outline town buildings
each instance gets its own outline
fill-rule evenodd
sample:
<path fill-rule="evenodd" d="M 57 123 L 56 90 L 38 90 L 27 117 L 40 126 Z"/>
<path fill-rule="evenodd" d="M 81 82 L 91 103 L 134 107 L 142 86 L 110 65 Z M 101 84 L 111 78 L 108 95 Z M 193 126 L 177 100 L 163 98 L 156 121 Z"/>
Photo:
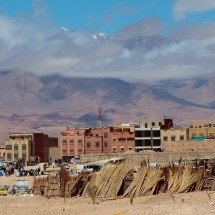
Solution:
<path fill-rule="evenodd" d="M 43 162 L 48 160 L 50 156 L 49 149 L 51 147 L 58 147 L 58 140 L 57 138 L 49 137 L 48 135 L 41 133 L 9 133 L 8 138 L 5 142 L 5 160 L 8 161 L 16 161 L 17 159 L 24 158 L 27 162 L 31 156 L 39 156 L 41 160 Z"/>
<path fill-rule="evenodd" d="M 107 127 L 81 128 L 67 128 L 59 134 L 59 139 L 50 137 L 42 133 L 10 133 L 7 140 L 5 142 L 5 149 L 0 149 L 0 158 L 4 153 L 6 161 L 13 161 L 20 158 L 24 158 L 27 160 L 32 156 L 39 156 L 42 161 L 47 161 L 51 156 L 53 160 L 65 156 L 79 157 L 83 154 L 106 154 L 130 152 L 140 152 L 145 150 L 164 151 L 169 147 L 171 151 L 177 148 L 183 147 L 183 150 L 190 149 L 195 150 L 195 143 L 190 144 L 189 141 L 193 140 L 197 141 L 202 139 L 215 139 L 215 122 L 208 122 L 204 121 L 198 122 L 194 122 L 191 126 L 186 128 L 182 127 L 174 127 L 172 118 L 156 119 L 144 118 L 140 120 L 139 125 L 131 124 L 123 124 Z M 209 143 L 202 144 L 204 145 L 198 144 L 200 149 L 205 148 Z M 210 141 L 210 149 L 214 145 Z"/>
<path fill-rule="evenodd" d="M 66 131 L 60 133 L 59 137 L 60 153 L 60 157 L 65 156 L 71 156 L 78 157 L 83 153 L 84 149 L 84 141 L 86 128 L 67 128 Z"/>
<path fill-rule="evenodd" d="M 206 138 L 213 138 L 211 139 L 215 138 L 215 121 L 207 122 L 209 121 L 195 121 L 197 122 L 193 122 L 191 126 L 189 128 L 189 138 L 198 138 L 203 137 L 203 139 Z"/>
<path fill-rule="evenodd" d="M 135 125 L 133 124 L 123 124 L 115 126 L 114 125 L 111 129 L 110 136 L 110 153 L 123 152 L 131 151 L 135 151 Z"/>

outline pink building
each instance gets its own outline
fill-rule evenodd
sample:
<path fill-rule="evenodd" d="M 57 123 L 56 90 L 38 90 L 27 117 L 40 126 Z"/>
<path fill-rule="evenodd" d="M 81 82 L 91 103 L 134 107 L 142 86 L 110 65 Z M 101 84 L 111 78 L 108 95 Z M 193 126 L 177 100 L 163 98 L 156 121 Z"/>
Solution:
<path fill-rule="evenodd" d="M 110 132 L 111 128 L 109 127 L 105 127 L 107 128 L 90 128 L 86 130 L 85 143 L 84 152 L 85 154 L 94 153 L 109 153 L 111 152 L 110 139 Z"/>
<path fill-rule="evenodd" d="M 111 145 L 111 149 L 110 153 L 114 153 L 130 151 L 135 151 L 135 125 L 129 124 L 123 124 L 116 126 L 112 127 L 112 129 L 110 135 Z"/>
<path fill-rule="evenodd" d="M 60 152 L 60 156 L 71 156 L 78 157 L 82 154 L 102 154 L 106 153 L 107 154 L 123 152 L 130 151 L 135 151 L 135 140 L 134 125 L 126 124 L 120 124 L 122 125 L 112 127 L 94 128 L 67 128 L 66 132 L 61 132 L 59 136 Z"/>
<path fill-rule="evenodd" d="M 78 157 L 83 153 L 84 145 L 85 131 L 87 130 L 84 128 L 66 128 L 68 129 L 64 132 L 61 132 L 59 136 L 60 152 L 60 157 L 65 156 L 71 156 Z"/>

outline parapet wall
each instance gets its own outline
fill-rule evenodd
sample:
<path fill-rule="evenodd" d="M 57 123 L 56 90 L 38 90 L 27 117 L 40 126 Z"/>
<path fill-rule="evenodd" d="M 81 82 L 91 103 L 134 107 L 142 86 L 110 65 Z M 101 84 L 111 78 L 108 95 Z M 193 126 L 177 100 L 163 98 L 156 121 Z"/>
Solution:
<path fill-rule="evenodd" d="M 187 151 L 211 151 L 215 150 L 215 140 L 206 140 L 202 141 L 186 141 L 170 142 L 166 143 L 163 145 L 165 150 L 165 152 L 170 152 Z"/>
<path fill-rule="evenodd" d="M 126 162 L 128 162 L 134 164 L 139 164 L 144 160 L 151 162 L 167 164 L 172 161 L 178 161 L 181 157 L 183 160 L 206 159 L 211 159 L 215 158 L 215 140 L 205 140 L 203 141 L 182 141 L 165 143 L 164 145 L 165 151 L 163 152 L 150 152 L 144 151 L 146 152 L 132 153 L 125 153 L 103 154 L 86 154 L 81 156 L 81 161 L 84 162 L 89 162 L 117 157 L 118 158 L 126 158 Z"/>
<path fill-rule="evenodd" d="M 147 152 L 139 153 L 128 153 L 130 154 L 123 153 L 109 154 L 111 155 L 101 154 L 86 154 L 81 156 L 81 161 L 84 162 L 90 162 L 107 159 L 114 158 L 125 158 L 127 163 L 136 164 L 140 164 L 143 160 L 155 163 L 158 163 L 167 164 L 172 161 L 177 161 L 181 158 L 184 160 L 205 159 L 211 159 L 215 158 L 215 150 L 213 151 L 200 151 L 180 152 L 157 152 L 145 153 Z"/>

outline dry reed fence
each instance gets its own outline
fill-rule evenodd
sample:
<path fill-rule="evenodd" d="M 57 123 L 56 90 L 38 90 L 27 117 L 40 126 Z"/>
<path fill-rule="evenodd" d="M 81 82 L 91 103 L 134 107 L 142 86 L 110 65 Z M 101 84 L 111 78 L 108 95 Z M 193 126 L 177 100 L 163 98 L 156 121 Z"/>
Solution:
<path fill-rule="evenodd" d="M 91 179 L 92 175 L 84 173 L 81 173 L 76 176 L 68 176 L 68 180 L 63 180 L 63 179 L 61 175 L 62 174 L 55 176 L 48 175 L 47 177 L 34 178 L 33 189 L 33 193 L 36 195 L 43 195 L 49 198 L 50 197 L 55 197 L 59 196 L 66 197 L 70 197 L 82 195 L 82 193 L 87 182 L 87 181 Z M 64 181 L 65 183 L 62 182 Z"/>
<path fill-rule="evenodd" d="M 89 190 L 93 190 L 96 198 L 104 199 L 120 197 L 128 197 L 132 198 L 137 196 L 154 195 L 161 193 L 181 193 L 201 190 L 202 186 L 204 169 L 198 168 L 194 168 L 190 165 L 185 166 L 171 166 L 160 168 L 154 168 L 142 167 L 134 177 L 130 185 L 126 190 L 124 186 L 126 179 L 133 174 L 133 166 L 122 162 L 121 164 L 104 166 L 99 172 L 88 174 L 82 172 L 76 176 L 70 177 L 65 180 L 63 186 L 62 180 L 62 176 L 49 176 L 46 178 L 35 178 L 33 189 L 35 194 L 43 194 L 48 197 L 53 196 L 62 196 L 66 197 L 81 196 L 89 196 Z"/>

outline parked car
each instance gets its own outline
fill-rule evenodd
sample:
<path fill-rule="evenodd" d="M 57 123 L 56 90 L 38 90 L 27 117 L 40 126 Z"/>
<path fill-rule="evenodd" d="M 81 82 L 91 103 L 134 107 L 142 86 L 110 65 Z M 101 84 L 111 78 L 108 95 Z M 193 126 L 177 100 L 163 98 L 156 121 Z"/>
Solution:
<path fill-rule="evenodd" d="M 74 157 L 76 158 L 72 158 L 70 161 L 71 164 L 78 163 L 82 162 L 81 161 L 79 157 Z"/>
<path fill-rule="evenodd" d="M 8 192 L 11 194 L 15 195 L 16 194 L 27 194 L 31 193 L 31 189 L 29 189 L 28 185 L 28 181 L 26 180 L 18 180 L 16 181 L 15 181 L 13 185 L 9 190 Z"/>
<path fill-rule="evenodd" d="M 8 192 L 9 186 L 1 184 L 0 187 L 0 195 L 7 196 Z"/>

